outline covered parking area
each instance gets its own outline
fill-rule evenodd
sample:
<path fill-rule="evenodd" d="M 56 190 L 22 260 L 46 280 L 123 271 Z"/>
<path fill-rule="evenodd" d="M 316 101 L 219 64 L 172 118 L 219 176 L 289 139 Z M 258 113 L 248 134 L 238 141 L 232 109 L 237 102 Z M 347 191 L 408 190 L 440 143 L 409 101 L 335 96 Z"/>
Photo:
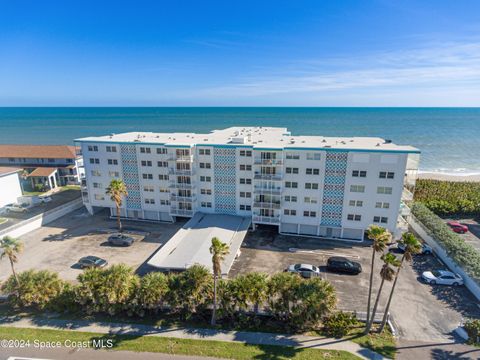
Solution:
<path fill-rule="evenodd" d="M 236 257 L 240 250 L 241 245 L 246 235 L 251 222 L 251 218 L 238 216 L 197 213 L 148 261 L 149 265 L 162 271 L 182 271 L 187 269 L 194 264 L 200 264 L 212 271 L 212 266 L 211 255 L 209 251 L 211 244 L 211 238 L 216 237 L 229 246 L 230 252 L 225 258 L 222 265 L 222 275 L 227 275 Z"/>

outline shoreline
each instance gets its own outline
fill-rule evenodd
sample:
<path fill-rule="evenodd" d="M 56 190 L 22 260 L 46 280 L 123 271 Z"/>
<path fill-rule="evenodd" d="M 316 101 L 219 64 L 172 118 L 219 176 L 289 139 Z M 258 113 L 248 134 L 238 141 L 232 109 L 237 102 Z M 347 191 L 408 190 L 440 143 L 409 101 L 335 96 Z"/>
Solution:
<path fill-rule="evenodd" d="M 457 174 L 434 172 L 423 171 L 419 171 L 417 177 L 419 179 L 423 179 L 440 180 L 445 181 L 466 182 L 480 182 L 480 173 L 476 174 Z"/>

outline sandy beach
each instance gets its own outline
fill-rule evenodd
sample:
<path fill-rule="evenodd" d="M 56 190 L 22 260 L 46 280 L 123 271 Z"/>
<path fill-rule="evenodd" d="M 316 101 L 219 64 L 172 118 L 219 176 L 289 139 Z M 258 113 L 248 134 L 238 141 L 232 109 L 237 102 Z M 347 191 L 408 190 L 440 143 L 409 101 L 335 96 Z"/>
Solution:
<path fill-rule="evenodd" d="M 429 179 L 449 181 L 466 182 L 480 182 L 480 174 L 472 175 L 456 175 L 440 173 L 430 172 L 422 172 L 418 174 L 418 178 L 421 179 Z"/>

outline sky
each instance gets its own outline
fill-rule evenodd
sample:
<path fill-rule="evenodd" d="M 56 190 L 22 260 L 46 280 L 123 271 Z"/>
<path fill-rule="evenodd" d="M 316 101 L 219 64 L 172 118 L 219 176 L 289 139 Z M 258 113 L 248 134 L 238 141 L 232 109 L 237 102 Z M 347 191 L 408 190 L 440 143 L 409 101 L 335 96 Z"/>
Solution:
<path fill-rule="evenodd" d="M 310 0 L 171 1 L 48 1 L 0 0 L 0 106 L 480 106 L 480 0 Z"/>

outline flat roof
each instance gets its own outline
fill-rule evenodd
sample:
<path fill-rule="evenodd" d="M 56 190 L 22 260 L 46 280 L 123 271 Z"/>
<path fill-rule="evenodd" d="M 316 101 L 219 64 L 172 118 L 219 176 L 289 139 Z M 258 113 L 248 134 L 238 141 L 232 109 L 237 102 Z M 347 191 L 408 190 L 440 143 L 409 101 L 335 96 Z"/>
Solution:
<path fill-rule="evenodd" d="M 148 262 L 149 265 L 159 269 L 167 271 L 174 270 L 185 270 L 195 264 L 199 264 L 205 266 L 213 273 L 211 256 L 209 249 L 211 245 L 211 239 L 215 236 L 230 247 L 230 253 L 225 257 L 222 267 L 222 272 L 227 275 L 238 252 L 250 225 L 251 218 L 231 215 L 196 213 L 165 245 L 156 252 Z"/>
<path fill-rule="evenodd" d="M 6 176 L 11 174 L 19 172 L 23 169 L 19 168 L 13 167 L 1 167 L 0 165 L 0 177 Z"/>
<path fill-rule="evenodd" d="M 398 152 L 419 153 L 419 149 L 406 145 L 397 145 L 384 139 L 376 137 L 334 137 L 312 136 L 292 136 L 287 128 L 273 127 L 231 127 L 223 130 L 214 130 L 208 134 L 186 133 L 169 133 L 135 132 L 77 139 L 76 142 L 102 142 L 148 144 L 172 146 L 223 146 L 242 146 L 261 149 L 288 149 L 295 150 L 314 149 L 327 150 L 332 149 L 348 151 L 358 151 L 365 150 L 385 152 Z"/>

